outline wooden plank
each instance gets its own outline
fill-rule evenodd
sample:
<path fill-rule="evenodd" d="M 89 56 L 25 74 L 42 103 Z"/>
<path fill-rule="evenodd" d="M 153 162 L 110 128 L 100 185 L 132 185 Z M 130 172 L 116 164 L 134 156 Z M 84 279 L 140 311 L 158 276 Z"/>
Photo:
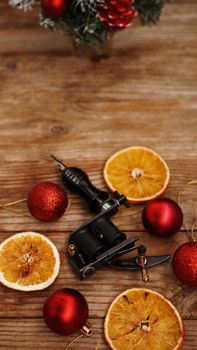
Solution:
<path fill-rule="evenodd" d="M 88 279 L 84 281 L 80 281 L 71 268 L 65 256 L 68 236 L 68 233 L 53 232 L 47 235 L 56 245 L 61 255 L 61 266 L 60 273 L 55 283 L 49 288 L 43 291 L 27 293 L 14 291 L 0 285 L 0 317 L 41 317 L 42 306 L 49 293 L 57 289 L 67 287 L 72 287 L 79 290 L 84 293 L 90 305 L 91 313 L 92 317 L 104 317 L 107 306 L 114 297 L 123 290 L 134 287 L 140 287 L 145 286 L 141 279 L 141 273 L 136 271 L 122 271 L 107 269 L 98 271 Z M 197 303 L 195 290 L 182 285 L 178 282 L 173 274 L 170 261 L 149 270 L 150 276 L 150 281 L 146 286 L 158 291 L 167 296 L 176 306 L 184 318 L 193 318 L 197 319 Z M 148 246 L 148 255 L 173 254 L 176 248 L 182 243 L 186 241 L 186 233 L 180 233 L 171 239 L 161 240 L 151 237 L 146 233 L 139 233 L 140 242 Z M 11 235 L 11 233 L 1 233 L 1 241 L 5 238 Z M 127 236 L 137 236 L 136 232 L 130 232 Z M 121 278 L 121 283 L 117 285 L 117 279 Z"/>
<path fill-rule="evenodd" d="M 24 28 L 37 28 L 38 24 L 39 5 L 38 7 L 34 7 L 33 11 L 25 11 L 9 6 L 7 0 L 1 0 L 0 7 L 0 13 L 1 19 L 0 26 L 0 30 L 5 29 L 11 29 L 18 30 Z"/>
<path fill-rule="evenodd" d="M 4 350 L 13 350 L 24 349 L 33 350 L 37 348 L 44 350 L 57 350 L 55 349 L 63 350 L 68 343 L 72 340 L 74 336 L 69 336 L 65 337 L 54 334 L 48 330 L 44 323 L 41 319 L 33 319 L 0 319 L 0 348 Z M 72 345 L 72 349 L 75 350 L 82 349 L 91 350 L 95 349 L 101 336 L 101 343 L 98 350 L 110 350 L 104 338 L 103 331 L 103 319 L 90 319 L 90 320 L 96 332 L 89 338 L 81 338 L 78 343 Z M 196 338 L 197 326 L 197 320 L 185 320 L 184 323 L 186 331 L 186 338 L 182 350 L 195 350 L 197 346 Z"/>

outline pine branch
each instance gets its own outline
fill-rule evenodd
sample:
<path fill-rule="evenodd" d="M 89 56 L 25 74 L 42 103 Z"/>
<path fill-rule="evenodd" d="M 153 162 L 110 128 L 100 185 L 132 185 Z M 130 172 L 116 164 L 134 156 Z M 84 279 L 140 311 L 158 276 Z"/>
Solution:
<path fill-rule="evenodd" d="M 162 0 L 135 0 L 134 5 L 138 13 L 141 20 L 141 22 L 143 25 L 147 25 L 155 24 L 158 22 L 161 15 L 164 4 L 164 1 Z"/>
<path fill-rule="evenodd" d="M 94 46 L 98 44 L 107 40 L 109 35 L 109 30 L 103 26 L 103 23 L 98 19 L 97 14 L 97 1 L 93 0 L 71 0 L 70 10 L 68 12 L 64 17 L 64 19 L 68 26 L 68 34 L 74 37 L 77 44 L 82 44 L 84 43 L 89 45 Z"/>
<path fill-rule="evenodd" d="M 63 34 L 67 34 L 73 37 L 77 44 L 87 44 L 91 46 L 95 46 L 109 39 L 113 32 L 103 25 L 103 24 L 97 16 L 97 1 L 93 0 L 70 0 L 69 11 L 62 17 L 55 20 L 51 20 L 42 13 L 40 20 L 40 24 L 45 27 L 55 30 Z"/>
<path fill-rule="evenodd" d="M 65 15 L 56 19 L 48 18 L 42 11 L 40 15 L 40 25 L 44 27 L 58 32 L 64 35 L 68 34 L 68 35 L 72 36 L 77 44 L 87 44 L 91 46 L 95 46 L 111 38 L 111 37 L 118 30 L 109 28 L 98 16 L 98 5 L 102 3 L 106 3 L 110 0 L 69 0 L 69 8 Z M 155 24 L 159 20 L 165 0 L 135 0 L 133 5 L 136 9 L 141 20 L 142 24 Z M 10 5 L 25 10 L 30 9 L 34 5 L 40 5 L 40 0 L 9 0 Z"/>

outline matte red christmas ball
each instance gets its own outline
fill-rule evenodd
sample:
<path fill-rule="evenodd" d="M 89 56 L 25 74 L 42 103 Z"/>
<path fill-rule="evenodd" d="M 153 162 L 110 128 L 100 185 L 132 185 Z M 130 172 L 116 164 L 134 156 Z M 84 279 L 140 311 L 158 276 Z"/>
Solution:
<path fill-rule="evenodd" d="M 41 6 L 44 13 L 49 17 L 54 19 L 62 16 L 67 12 L 68 6 L 68 0 L 41 0 Z"/>
<path fill-rule="evenodd" d="M 43 182 L 38 184 L 32 189 L 28 195 L 27 205 L 29 210 L 33 217 L 41 221 L 47 222 L 51 222 L 56 220 L 60 218 L 64 213 L 68 205 L 68 198 L 66 192 L 58 185 L 54 183 L 50 182 Z"/>
<path fill-rule="evenodd" d="M 182 211 L 180 207 L 174 200 L 167 198 L 158 198 L 160 199 L 155 199 L 148 203 L 144 208 L 142 215 L 142 222 L 146 230 L 150 233 L 156 236 L 163 237 L 168 237 L 173 235 L 177 233 L 180 229 L 182 225 L 183 221 L 183 215 Z"/>
<path fill-rule="evenodd" d="M 56 333 L 64 335 L 68 335 L 79 331 L 85 326 L 88 316 L 88 305 L 83 295 L 79 292 L 73 289 L 67 288 L 66 289 L 62 289 L 55 292 L 49 296 L 44 305 L 43 312 L 43 317 L 45 322 L 49 329 Z"/>
<path fill-rule="evenodd" d="M 187 242 L 180 246 L 175 252 L 172 261 L 172 267 L 175 274 L 178 280 L 185 284 L 192 287 L 196 287 L 197 285 L 197 242 Z"/>

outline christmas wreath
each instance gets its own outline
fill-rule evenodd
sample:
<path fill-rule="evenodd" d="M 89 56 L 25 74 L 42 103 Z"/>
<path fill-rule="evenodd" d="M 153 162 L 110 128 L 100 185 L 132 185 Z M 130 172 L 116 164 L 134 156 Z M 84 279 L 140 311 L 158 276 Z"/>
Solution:
<path fill-rule="evenodd" d="M 135 17 L 138 15 L 142 24 L 155 24 L 159 20 L 162 10 L 164 4 L 164 0 L 43 0 L 39 1 L 33 0 L 9 0 L 10 5 L 25 10 L 31 9 L 32 7 L 37 5 L 41 7 L 40 20 L 40 25 L 46 28 L 57 31 L 64 34 L 67 33 L 74 38 L 75 42 L 79 44 L 83 43 L 94 46 L 107 40 L 114 34 L 117 32 L 127 28 L 131 25 Z"/>

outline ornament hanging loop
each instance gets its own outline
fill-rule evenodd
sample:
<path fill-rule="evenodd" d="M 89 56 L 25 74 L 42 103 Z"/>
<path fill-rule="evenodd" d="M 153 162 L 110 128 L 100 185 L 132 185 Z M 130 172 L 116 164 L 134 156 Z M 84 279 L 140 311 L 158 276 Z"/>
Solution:
<path fill-rule="evenodd" d="M 3 204 L 0 203 L 0 208 L 4 209 L 5 210 L 18 216 L 24 216 L 29 218 L 30 216 L 28 215 L 19 213 L 19 212 L 9 208 L 11 206 L 22 203 L 27 201 L 27 198 L 23 198 L 23 199 L 18 200 L 11 202 L 10 202 Z"/>
<path fill-rule="evenodd" d="M 72 345 L 80 339 L 85 336 L 87 337 L 91 337 L 93 333 L 92 325 L 87 321 L 85 325 L 83 326 L 81 330 L 80 329 L 81 334 L 74 338 L 64 349 L 64 350 L 68 350 Z M 101 337 L 99 337 L 99 340 L 97 345 L 95 349 L 96 350 L 98 350 L 101 342 Z"/>
<path fill-rule="evenodd" d="M 73 344 L 74 343 L 84 336 L 85 335 L 81 334 L 80 335 L 74 338 L 64 349 L 64 350 L 68 350 Z"/>
<path fill-rule="evenodd" d="M 194 236 L 196 223 L 194 221 L 191 226 L 192 227 L 188 229 L 188 228 L 183 224 L 184 229 L 187 231 L 187 234 L 189 238 L 192 242 L 196 242 L 196 238 L 195 240 Z M 186 185 L 182 186 L 179 191 L 177 197 L 177 201 L 181 208 L 181 196 L 184 189 L 189 186 L 195 184 L 197 184 L 197 180 L 193 180 L 188 182 L 187 181 Z"/>

